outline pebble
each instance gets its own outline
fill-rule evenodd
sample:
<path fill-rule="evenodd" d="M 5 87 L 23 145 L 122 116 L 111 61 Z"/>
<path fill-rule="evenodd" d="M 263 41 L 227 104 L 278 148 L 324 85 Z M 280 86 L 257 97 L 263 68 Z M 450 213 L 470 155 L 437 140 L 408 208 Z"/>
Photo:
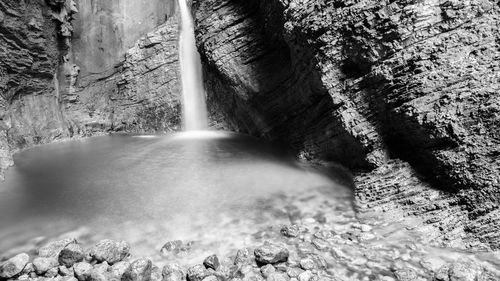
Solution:
<path fill-rule="evenodd" d="M 59 265 L 59 263 L 56 257 L 38 257 L 33 260 L 33 263 L 35 270 L 38 275 L 42 275 L 46 273 L 48 271 L 53 268 L 57 268 Z"/>
<path fill-rule="evenodd" d="M 41 257 L 58 257 L 62 249 L 63 249 L 70 244 L 74 243 L 78 243 L 77 242 L 76 240 L 72 238 L 56 241 L 51 242 L 44 246 L 38 249 L 38 256 Z"/>
<path fill-rule="evenodd" d="M 271 264 L 280 262 L 287 261 L 289 255 L 289 251 L 285 248 L 281 246 L 273 244 L 267 243 L 255 249 L 254 253 L 256 261 L 262 264 Z"/>
<path fill-rule="evenodd" d="M 315 264 L 314 260 L 310 258 L 305 258 L 300 260 L 300 267 L 305 270 L 309 270 L 314 269 L 316 265 Z"/>
<path fill-rule="evenodd" d="M 289 225 L 281 227 L 281 231 L 282 235 L 286 236 L 287 237 L 295 237 L 299 236 L 300 232 L 300 229 L 298 225 Z"/>
<path fill-rule="evenodd" d="M 270 264 L 268 264 L 261 267 L 260 270 L 263 276 L 267 278 L 270 274 L 276 272 L 276 270 L 274 266 Z"/>
<path fill-rule="evenodd" d="M 187 272 L 187 276 L 189 281 L 200 281 L 202 280 L 209 275 L 208 271 L 206 269 L 203 265 L 199 264 L 201 265 L 196 265 L 189 268 Z"/>
<path fill-rule="evenodd" d="M 123 274 L 122 281 L 149 281 L 152 271 L 152 261 L 148 259 L 144 258 L 143 258 L 136 260 L 132 263 L 130 265 L 126 272 Z"/>
<path fill-rule="evenodd" d="M 76 263 L 82 261 L 84 258 L 85 254 L 82 248 L 79 244 L 75 243 L 70 243 L 72 244 L 69 244 L 61 250 L 58 256 L 58 260 L 61 265 L 65 265 L 67 267 L 71 267 Z"/>
<path fill-rule="evenodd" d="M 207 269 L 210 268 L 217 271 L 220 266 L 220 262 L 217 256 L 216 255 L 212 255 L 208 257 L 203 261 L 203 264 Z"/>
<path fill-rule="evenodd" d="M 111 265 L 115 263 L 120 261 L 129 256 L 130 247 L 128 243 L 124 241 L 120 241 L 120 242 L 108 239 L 106 239 L 99 242 L 91 249 L 90 254 L 91 257 L 98 262 L 102 262 L 106 261 L 107 263 Z"/>
<path fill-rule="evenodd" d="M 180 281 L 185 280 L 185 275 L 186 275 L 183 270 L 179 265 L 175 264 L 171 264 L 164 266 L 164 267 L 162 271 L 163 281 Z"/>
<path fill-rule="evenodd" d="M 90 276 L 90 275 L 93 269 L 92 265 L 88 264 L 90 263 L 82 262 L 78 262 L 80 263 L 76 263 L 73 267 L 75 275 L 75 277 L 80 281 L 84 281 L 91 277 Z"/>

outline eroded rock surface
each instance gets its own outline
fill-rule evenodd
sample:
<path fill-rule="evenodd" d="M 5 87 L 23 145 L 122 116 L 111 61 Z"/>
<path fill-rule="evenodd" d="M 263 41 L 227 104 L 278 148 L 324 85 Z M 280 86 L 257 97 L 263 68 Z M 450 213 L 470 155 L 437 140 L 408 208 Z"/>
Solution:
<path fill-rule="evenodd" d="M 0 147 L 0 178 L 5 169 L 12 164 L 12 153 L 20 149 L 60 139 L 120 131 L 139 132 L 163 132 L 177 129 L 179 125 L 179 94 L 177 50 L 178 27 L 174 1 L 150 1 L 147 8 L 142 10 L 137 8 L 141 3 L 134 1 L 109 1 L 91 4 L 87 1 L 62 0 L 52 1 L 9 1 L 0 3 Z M 103 20 L 96 20 L 92 17 L 99 17 Z"/>
<path fill-rule="evenodd" d="M 299 0 L 271 1 L 209 0 L 194 2 L 197 27 L 197 39 L 204 63 L 211 110 L 221 112 L 236 130 L 289 143 L 302 158 L 337 161 L 357 172 L 357 196 L 359 205 L 365 210 L 381 209 L 394 211 L 399 215 L 412 216 L 417 215 L 444 235 L 435 234 L 436 242 L 461 247 L 500 247 L 499 216 L 500 191 L 499 124 L 500 57 L 499 6 L 497 2 L 485 0 L 463 1 L 303 1 Z"/>

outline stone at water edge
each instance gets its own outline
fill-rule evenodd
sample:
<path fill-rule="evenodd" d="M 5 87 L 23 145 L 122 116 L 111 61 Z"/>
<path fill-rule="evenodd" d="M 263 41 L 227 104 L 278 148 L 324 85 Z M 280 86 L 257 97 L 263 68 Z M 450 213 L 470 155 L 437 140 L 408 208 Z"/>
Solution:
<path fill-rule="evenodd" d="M 183 270 L 179 265 L 175 264 L 165 265 L 162 271 L 163 281 L 181 281 L 186 280 L 186 275 Z"/>
<path fill-rule="evenodd" d="M 137 260 L 132 263 L 124 274 L 123 273 L 122 281 L 149 281 L 151 276 L 152 270 L 152 261 L 148 259 L 144 258 L 142 258 Z"/>
<path fill-rule="evenodd" d="M 72 244 L 77 243 L 76 239 L 72 238 L 56 241 L 51 242 L 44 246 L 38 249 L 38 256 L 41 257 L 58 257 L 60 253 L 64 248 L 70 244 Z"/>
<path fill-rule="evenodd" d="M 76 263 L 73 267 L 75 275 L 76 278 L 80 281 L 84 281 L 90 278 L 91 273 L 93 269 L 92 265 L 88 264 L 90 263 L 82 262 L 78 262 L 80 263 Z"/>
<path fill-rule="evenodd" d="M 163 280 L 162 271 L 160 268 L 154 265 L 153 266 L 151 271 L 150 280 L 151 281 L 161 281 Z"/>
<path fill-rule="evenodd" d="M 217 256 L 215 254 L 206 258 L 203 262 L 203 264 L 207 269 L 210 268 L 217 271 L 220 266 L 220 262 Z"/>
<path fill-rule="evenodd" d="M 190 267 L 187 272 L 187 279 L 190 281 L 201 281 L 206 277 L 210 275 L 207 269 L 202 265 L 197 265 Z"/>
<path fill-rule="evenodd" d="M 56 257 L 38 257 L 33 260 L 33 264 L 35 268 L 36 273 L 39 275 L 45 274 L 48 271 L 59 266 L 59 263 Z"/>
<path fill-rule="evenodd" d="M 107 281 L 110 279 L 108 270 L 110 267 L 108 263 L 106 262 L 104 262 L 100 264 L 96 264 L 93 268 L 90 274 L 90 280 L 88 281 Z"/>
<path fill-rule="evenodd" d="M 300 227 L 297 225 L 286 225 L 288 226 L 284 226 L 281 228 L 281 232 L 284 236 L 289 237 L 293 237 L 291 238 L 297 237 L 300 233 Z"/>
<path fill-rule="evenodd" d="M 126 261 L 121 261 L 112 265 L 109 270 L 110 276 L 112 278 L 117 280 L 121 280 L 121 279 L 130 266 L 130 262 Z"/>
<path fill-rule="evenodd" d="M 260 270 L 262 275 L 267 278 L 270 274 L 276 272 L 276 270 L 273 265 L 269 264 L 266 265 L 261 267 Z"/>
<path fill-rule="evenodd" d="M 285 248 L 281 246 L 273 244 L 268 243 L 255 249 L 254 253 L 256 261 L 262 264 L 270 264 L 287 261 L 289 255 L 289 251 Z"/>
<path fill-rule="evenodd" d="M 65 266 L 69 268 L 70 267 L 74 265 L 74 264 L 83 260 L 85 256 L 85 254 L 83 248 L 77 243 L 71 243 L 61 250 L 58 257 L 58 260 L 60 264 Z"/>
<path fill-rule="evenodd" d="M 106 261 L 107 263 L 111 265 L 115 263 L 120 261 L 129 256 L 130 247 L 128 243 L 124 241 L 120 241 L 120 242 L 108 239 L 106 239 L 99 242 L 91 249 L 90 254 L 91 257 L 98 262 L 102 262 Z"/>
<path fill-rule="evenodd" d="M 267 278 L 267 281 L 289 281 L 289 280 L 288 276 L 284 273 L 280 272 L 273 272 L 275 273 L 271 273 Z"/>
<path fill-rule="evenodd" d="M 21 253 L 8 260 L 0 266 L 0 278 L 11 278 L 21 273 L 29 261 L 29 256 L 25 253 Z"/>
<path fill-rule="evenodd" d="M 255 257 L 250 249 L 246 248 L 238 250 L 234 261 L 234 264 L 239 266 L 253 263 L 255 259 Z"/>

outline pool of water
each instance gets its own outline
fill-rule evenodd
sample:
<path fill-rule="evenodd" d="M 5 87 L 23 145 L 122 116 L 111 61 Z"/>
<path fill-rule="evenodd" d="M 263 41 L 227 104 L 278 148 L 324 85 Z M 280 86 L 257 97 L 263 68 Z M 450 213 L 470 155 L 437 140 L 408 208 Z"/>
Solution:
<path fill-rule="evenodd" d="M 210 244 L 218 249 L 239 247 L 248 242 L 248 236 L 262 223 L 288 223 L 288 218 L 269 206 L 268 202 L 273 198 L 321 187 L 349 194 L 349 190 L 333 182 L 330 177 L 301 167 L 286 149 L 234 133 L 212 132 L 195 132 L 156 136 L 113 135 L 58 143 L 36 147 L 15 155 L 15 166 L 8 170 L 5 181 L 0 184 L 0 253 L 37 237 L 51 237 L 82 228 L 91 242 L 103 238 L 121 239 L 129 241 L 138 254 L 158 253 L 162 244 L 169 240 L 190 238 Z"/>

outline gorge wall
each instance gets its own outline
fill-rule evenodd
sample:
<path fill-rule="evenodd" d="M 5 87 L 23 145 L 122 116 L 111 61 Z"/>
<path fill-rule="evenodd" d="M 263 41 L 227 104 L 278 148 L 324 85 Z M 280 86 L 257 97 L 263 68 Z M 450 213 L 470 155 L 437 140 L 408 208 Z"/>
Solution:
<path fill-rule="evenodd" d="M 12 162 L 12 153 L 23 148 L 60 139 L 118 131 L 141 132 L 152 132 L 173 130 L 179 126 L 179 89 L 177 51 L 178 28 L 175 1 L 146 1 L 124 0 L 103 1 L 85 0 L 54 0 L 20 1 L 9 0 L 0 2 L 0 89 L 1 93 L 0 112 L 1 119 L 0 138 L 0 176 Z"/>
<path fill-rule="evenodd" d="M 357 203 L 361 212 L 377 210 L 388 218 L 417 217 L 427 226 L 429 241 L 459 247 L 500 248 L 500 150 L 500 43 L 499 2 L 490 0 L 360 0 L 330 1 L 278 0 L 256 1 L 232 0 L 193 0 L 197 40 L 203 62 L 213 127 L 228 128 L 263 138 L 285 142 L 294 148 L 300 158 L 311 161 L 341 163 L 355 173 Z M 179 129 L 180 93 L 177 53 L 178 23 L 175 0 L 119 0 L 105 1 L 83 0 L 0 1 L 0 175 L 12 162 L 12 153 L 23 148 L 60 139 L 112 132 L 154 132 Z"/>
<path fill-rule="evenodd" d="M 311 160 L 338 161 L 355 172 L 357 202 L 361 210 L 386 212 L 388 217 L 419 217 L 428 227 L 429 239 L 441 244 L 459 247 L 500 248 L 500 150 L 500 45 L 499 2 L 483 0 L 460 1 L 412 0 L 305 1 L 301 0 L 246 1 L 240 0 L 194 0 L 197 29 L 197 39 L 204 64 L 210 109 L 221 113 L 236 130 L 269 139 L 284 141 L 292 146 L 300 157 Z"/>

